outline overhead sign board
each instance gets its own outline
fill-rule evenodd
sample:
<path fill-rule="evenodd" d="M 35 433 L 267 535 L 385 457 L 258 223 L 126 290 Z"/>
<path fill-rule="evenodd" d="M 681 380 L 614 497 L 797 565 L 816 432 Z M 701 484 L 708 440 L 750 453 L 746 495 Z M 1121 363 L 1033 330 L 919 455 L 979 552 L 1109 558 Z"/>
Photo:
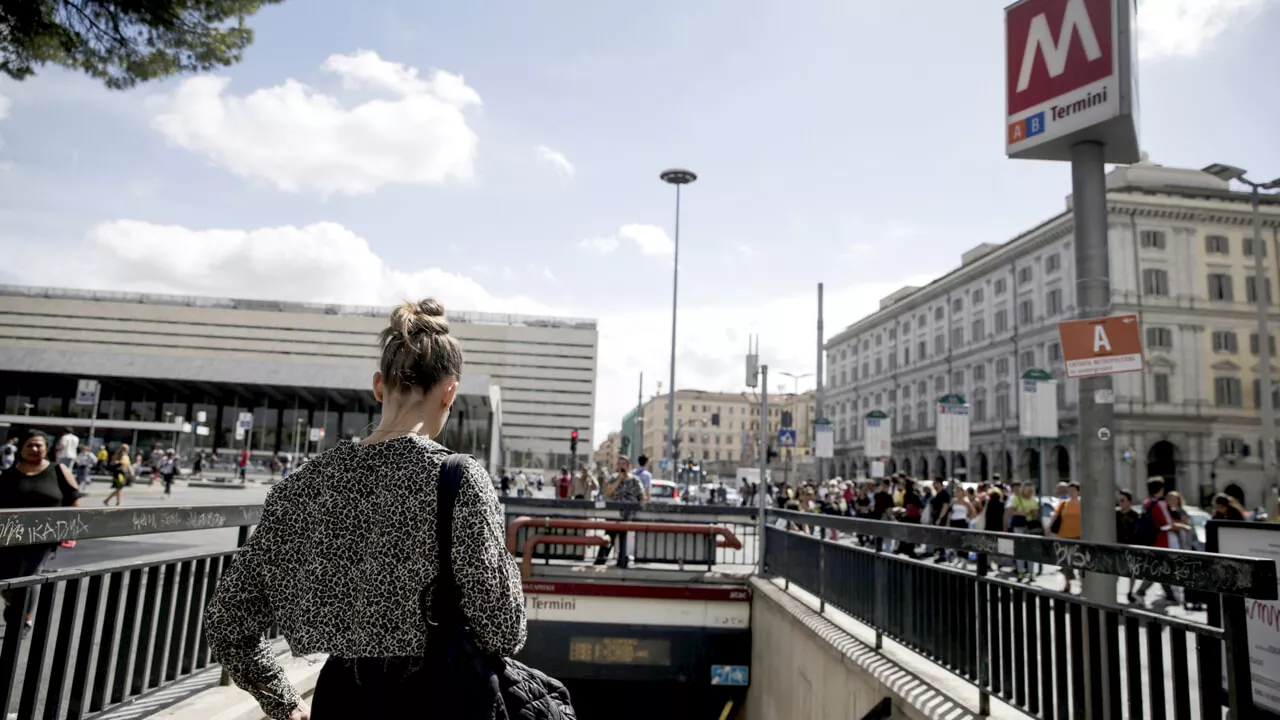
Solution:
<path fill-rule="evenodd" d="M 891 420 L 887 414 L 878 409 L 867 414 L 865 421 L 865 451 L 867 456 L 873 458 L 887 458 L 891 453 Z"/>
<path fill-rule="evenodd" d="M 1059 436 L 1057 397 L 1057 383 L 1047 372 L 1037 369 L 1031 369 L 1022 376 L 1018 395 L 1019 409 L 1019 435 L 1023 437 L 1046 438 L 1055 438 Z"/>
<path fill-rule="evenodd" d="M 1061 347 L 1068 377 L 1074 378 L 1142 371 L 1144 367 L 1139 320 L 1136 314 L 1123 315 L 1063 322 L 1058 325 Z"/>
<path fill-rule="evenodd" d="M 969 407 L 962 396 L 952 394 L 941 397 L 937 407 L 937 447 L 939 451 L 966 452 L 970 449 L 970 420 Z"/>
<path fill-rule="evenodd" d="M 1005 8 L 1006 94 L 1006 154 L 1013 159 L 1071 160 L 1071 146 L 1088 141 L 1103 143 L 1107 163 L 1132 163 L 1140 160 L 1137 128 L 1136 61 L 1134 36 L 1134 0 L 1022 0 Z"/>
<path fill-rule="evenodd" d="M 796 430 L 792 429 L 780 429 L 778 432 L 778 446 L 781 448 L 796 448 Z"/>
<path fill-rule="evenodd" d="M 816 458 L 823 459 L 834 457 L 834 429 L 832 425 L 828 424 L 817 424 L 815 428 L 814 454 Z"/>

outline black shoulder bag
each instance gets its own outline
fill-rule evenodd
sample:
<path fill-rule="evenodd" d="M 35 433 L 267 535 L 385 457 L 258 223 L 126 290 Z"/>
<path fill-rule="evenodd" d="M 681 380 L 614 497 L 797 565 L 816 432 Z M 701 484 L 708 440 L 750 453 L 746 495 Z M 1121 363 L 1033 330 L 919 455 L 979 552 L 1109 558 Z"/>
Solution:
<path fill-rule="evenodd" d="M 467 456 L 455 454 L 446 459 L 440 471 L 436 514 L 439 574 L 430 602 L 430 612 L 424 611 L 424 618 L 429 625 L 427 653 L 442 688 L 448 688 L 449 703 L 460 720 L 576 720 L 568 692 L 562 683 L 515 660 L 489 655 L 475 642 L 460 603 L 461 595 L 452 567 L 452 520 L 463 477 Z"/>

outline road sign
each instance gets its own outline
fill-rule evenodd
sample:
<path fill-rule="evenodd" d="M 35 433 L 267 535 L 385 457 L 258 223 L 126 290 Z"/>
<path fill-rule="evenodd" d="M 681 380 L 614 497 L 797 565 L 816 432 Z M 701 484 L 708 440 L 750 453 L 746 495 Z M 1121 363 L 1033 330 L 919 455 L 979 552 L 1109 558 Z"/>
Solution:
<path fill-rule="evenodd" d="M 780 429 L 778 432 L 778 445 L 782 448 L 795 448 L 797 435 L 795 429 Z"/>
<path fill-rule="evenodd" d="M 834 433 L 834 429 L 832 425 L 828 423 L 815 424 L 815 433 L 814 454 L 816 458 L 824 459 L 833 457 Z"/>
<path fill-rule="evenodd" d="M 1103 143 L 1106 163 L 1131 163 L 1139 161 L 1136 88 L 1133 0 L 1022 0 L 1005 8 L 1006 94 L 1006 153 L 1014 159 L 1071 160 L 1070 148 L 1079 142 L 1092 141 Z"/>
<path fill-rule="evenodd" d="M 238 430 L 244 430 L 246 431 L 252 429 L 254 417 L 252 412 L 241 412 L 238 414 L 236 426 Z"/>
<path fill-rule="evenodd" d="M 665 472 L 670 468 L 670 460 L 667 458 L 662 458 L 659 463 L 660 469 Z"/>
<path fill-rule="evenodd" d="M 865 451 L 868 457 L 875 458 L 888 457 L 891 452 L 892 438 L 890 417 L 881 410 L 873 410 L 865 416 Z"/>
<path fill-rule="evenodd" d="M 90 379 L 82 379 L 78 381 L 75 402 L 80 405 L 93 405 L 100 388 L 98 381 Z"/>
<path fill-rule="evenodd" d="M 320 428 L 310 428 L 308 438 L 310 442 L 317 442 L 324 438 L 324 428 Z"/>
<path fill-rule="evenodd" d="M 241 441 L 245 439 L 246 433 L 246 429 L 240 426 L 236 426 L 234 433 L 234 439 L 237 441 Z"/>
<path fill-rule="evenodd" d="M 747 686 L 749 683 L 749 666 L 712 665 L 712 669 L 711 684 L 725 686 Z"/>
<path fill-rule="evenodd" d="M 1018 399 L 1019 403 L 1019 433 L 1021 437 L 1055 438 L 1059 436 L 1057 397 L 1057 383 L 1049 373 L 1039 369 L 1030 369 L 1022 376 Z"/>
<path fill-rule="evenodd" d="M 1142 371 L 1144 366 L 1138 317 L 1132 314 L 1062 322 L 1058 326 L 1062 350 L 1068 377 L 1074 378 Z"/>
<path fill-rule="evenodd" d="M 937 450 L 942 451 L 967 452 L 970 448 L 970 424 L 969 407 L 962 396 L 955 394 L 949 394 L 940 398 L 937 410 Z"/>

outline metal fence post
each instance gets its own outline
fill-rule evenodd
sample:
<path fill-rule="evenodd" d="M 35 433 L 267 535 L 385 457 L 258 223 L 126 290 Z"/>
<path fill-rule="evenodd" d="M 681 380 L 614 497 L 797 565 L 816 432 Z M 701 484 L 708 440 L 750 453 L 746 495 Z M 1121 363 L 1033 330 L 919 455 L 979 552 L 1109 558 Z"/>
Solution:
<path fill-rule="evenodd" d="M 1254 716 L 1254 707 L 1252 689 L 1251 666 L 1248 643 L 1246 639 L 1246 617 L 1245 600 L 1241 596 L 1223 594 L 1221 598 L 1222 617 L 1226 648 L 1225 659 L 1228 688 L 1228 702 L 1231 718 L 1250 718 Z"/>
<path fill-rule="evenodd" d="M 823 528 L 819 543 L 818 572 L 818 584 L 819 614 L 825 613 L 825 565 L 826 529 Z"/>
<path fill-rule="evenodd" d="M 989 616 L 987 596 L 989 585 L 984 581 L 988 574 L 988 554 L 980 553 L 977 557 L 976 573 L 978 577 L 975 583 L 977 594 L 977 643 L 979 684 L 979 715 L 985 717 L 990 715 L 990 695 L 987 689 L 990 685 L 991 675 L 989 625 Z"/>
<path fill-rule="evenodd" d="M 875 586 L 872 595 L 873 600 L 872 615 L 874 619 L 875 639 L 874 649 L 879 651 L 883 649 L 883 640 L 882 629 L 884 625 L 882 597 L 885 591 L 884 573 L 883 544 L 880 538 L 874 538 L 873 577 Z"/>

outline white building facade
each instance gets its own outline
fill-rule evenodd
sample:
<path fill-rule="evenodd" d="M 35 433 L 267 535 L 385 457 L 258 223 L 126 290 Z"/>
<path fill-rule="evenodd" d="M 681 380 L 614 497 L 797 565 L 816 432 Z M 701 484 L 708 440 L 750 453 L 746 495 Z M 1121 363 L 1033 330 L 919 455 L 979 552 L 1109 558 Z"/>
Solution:
<path fill-rule="evenodd" d="M 834 423 L 836 455 L 830 473 L 843 476 L 865 475 L 871 466 L 864 450 L 866 414 L 876 409 L 888 414 L 894 438 L 886 469 L 921 477 L 1040 479 L 1040 452 L 1046 453 L 1043 484 L 1078 478 L 1077 381 L 1066 379 L 1056 324 L 1077 317 L 1072 218 L 1069 209 L 1004 244 L 983 244 L 963 254 L 961 266 L 923 288 L 905 288 L 884 299 L 879 310 L 826 341 L 826 414 Z M 1230 191 L 1223 182 L 1199 172 L 1143 163 L 1113 171 L 1108 177 L 1110 263 L 1114 314 L 1137 313 L 1142 327 L 1146 370 L 1115 376 L 1115 459 L 1118 484 L 1143 497 L 1148 476 L 1164 476 L 1192 502 L 1233 482 L 1242 488 L 1251 504 L 1261 502 L 1265 485 L 1256 450 L 1260 443 L 1252 233 L 1249 195 Z M 1033 367 L 1047 371 L 1058 381 L 1059 433 L 1052 441 L 1018 437 L 1018 380 Z M 936 402 L 947 393 L 963 394 L 970 406 L 971 440 L 969 451 L 953 455 L 936 449 Z M 1277 284 L 1280 202 L 1267 198 L 1263 206 L 1267 293 Z M 1280 317 L 1273 297 L 1272 318 Z"/>

